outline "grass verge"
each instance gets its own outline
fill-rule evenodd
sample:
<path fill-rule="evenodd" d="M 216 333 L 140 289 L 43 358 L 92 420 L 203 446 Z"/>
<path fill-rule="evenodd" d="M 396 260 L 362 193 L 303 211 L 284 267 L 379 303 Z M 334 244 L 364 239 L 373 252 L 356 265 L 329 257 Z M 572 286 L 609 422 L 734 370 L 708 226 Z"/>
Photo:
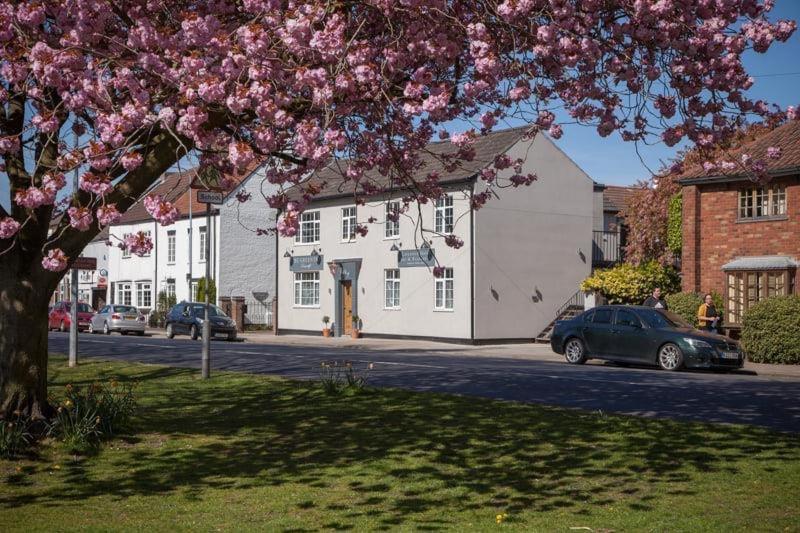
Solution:
<path fill-rule="evenodd" d="M 381 389 L 346 397 L 325 396 L 318 384 L 244 374 L 218 373 L 209 382 L 198 380 L 198 371 L 157 366 L 86 360 L 76 369 L 67 369 L 64 358 L 51 358 L 52 393 L 60 394 L 63 386 L 113 378 L 140 381 L 136 434 L 109 442 L 96 457 L 83 458 L 67 455 L 54 443 L 44 443 L 39 459 L 0 461 L 0 531 L 65 530 L 212 530 L 312 531 L 317 530 L 522 530 L 526 531 L 647 530 L 691 531 L 750 530 L 800 531 L 800 508 L 795 504 L 800 483 L 800 439 L 750 427 L 694 424 L 607 415 L 472 398 Z"/>

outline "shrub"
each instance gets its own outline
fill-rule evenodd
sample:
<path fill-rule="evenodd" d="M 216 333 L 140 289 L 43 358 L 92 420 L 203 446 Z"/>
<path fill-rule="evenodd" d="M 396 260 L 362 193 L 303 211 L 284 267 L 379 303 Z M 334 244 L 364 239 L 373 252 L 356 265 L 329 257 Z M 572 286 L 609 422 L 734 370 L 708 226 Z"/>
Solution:
<path fill-rule="evenodd" d="M 605 296 L 611 304 L 631 304 L 640 305 L 651 293 L 655 287 L 660 287 L 663 294 L 671 294 L 680 291 L 680 280 L 677 270 L 669 266 L 663 266 L 654 260 L 639 266 L 628 264 L 621 264 L 609 269 L 600 269 L 581 283 L 581 290 L 598 292 Z"/>
<path fill-rule="evenodd" d="M 102 439 L 108 439 L 127 427 L 136 408 L 136 404 L 133 392 L 134 384 L 123 384 L 112 379 L 107 386 L 97 383 L 84 388 L 67 385 L 65 389 L 65 398 L 60 402 L 54 418 L 49 427 L 49 434 L 62 442 L 69 451 L 76 453 L 86 453 L 95 450 Z"/>
<path fill-rule="evenodd" d="M 196 297 L 198 302 L 204 302 L 205 298 L 206 290 L 208 290 L 209 302 L 213 304 L 216 303 L 216 285 L 214 279 L 212 278 L 208 280 L 204 277 L 203 277 L 198 280 L 197 285 L 197 293 Z"/>
<path fill-rule="evenodd" d="M 166 317 L 168 313 L 177 302 L 175 295 L 169 295 L 163 290 L 158 293 L 156 309 L 150 313 L 148 324 L 152 327 L 156 327 L 161 328 L 165 327 Z"/>
<path fill-rule="evenodd" d="M 320 368 L 320 380 L 324 391 L 329 394 L 336 395 L 347 392 L 356 393 L 362 392 L 366 387 L 369 373 L 373 368 L 373 363 L 369 363 L 363 370 L 359 371 L 351 361 L 339 362 L 340 361 L 322 361 Z"/>
<path fill-rule="evenodd" d="M 768 298 L 757 303 L 747 310 L 743 318 L 741 341 L 750 361 L 760 363 L 800 364 L 800 295 Z"/>
<path fill-rule="evenodd" d="M 11 418 L 5 419 L 0 419 L 0 457 L 11 459 L 17 456 L 26 450 L 33 440 L 29 429 L 30 423 L 27 418 L 18 415 Z"/>
<path fill-rule="evenodd" d="M 677 256 L 680 255 L 682 247 L 682 195 L 679 193 L 671 197 L 668 207 L 667 234 L 667 246 L 670 251 Z"/>
<path fill-rule="evenodd" d="M 684 292 L 669 295 L 665 298 L 670 310 L 674 312 L 692 324 L 698 325 L 697 312 L 701 304 L 704 303 L 704 294 Z M 718 293 L 714 292 L 712 298 L 718 314 L 722 314 L 723 306 L 723 299 Z"/>

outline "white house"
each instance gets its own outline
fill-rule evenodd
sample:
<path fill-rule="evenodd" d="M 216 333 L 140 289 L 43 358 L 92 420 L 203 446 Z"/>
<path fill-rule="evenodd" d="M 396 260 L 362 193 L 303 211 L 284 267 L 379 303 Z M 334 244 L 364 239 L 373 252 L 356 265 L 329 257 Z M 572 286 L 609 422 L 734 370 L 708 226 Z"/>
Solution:
<path fill-rule="evenodd" d="M 276 237 L 273 231 L 266 233 L 257 230 L 274 230 L 277 211 L 266 204 L 264 196 L 274 193 L 278 186 L 265 182 L 263 167 L 259 167 L 245 177 L 219 208 L 219 261 L 218 298 L 240 299 L 247 305 L 247 312 L 244 317 L 244 324 L 268 324 L 272 308 L 272 302 L 276 296 Z M 237 196 L 241 191 L 250 195 L 250 200 L 243 202 L 238 201 Z"/>
<path fill-rule="evenodd" d="M 181 217 L 173 224 L 161 227 L 147 212 L 141 199 L 124 214 L 121 220 L 110 227 L 109 236 L 111 244 L 108 250 L 108 302 L 133 305 L 146 310 L 155 308 L 159 291 L 174 295 L 178 301 L 196 299 L 197 280 L 205 276 L 207 260 L 211 265 L 211 278 L 219 279 L 218 259 L 219 255 L 219 212 L 217 208 L 212 209 L 210 224 L 206 221 L 205 204 L 197 203 L 195 192 L 189 188 L 195 171 L 167 173 L 143 195 L 160 194 L 167 200 L 173 202 L 181 212 Z M 127 235 L 140 231 L 149 233 L 153 242 L 153 248 L 148 255 L 141 257 L 122 250 L 116 245 Z M 210 239 L 211 244 L 210 257 L 204 257 L 206 239 Z"/>
<path fill-rule="evenodd" d="M 107 302 L 107 289 L 108 247 L 106 243 L 108 236 L 108 229 L 104 228 L 82 251 L 81 256 L 95 258 L 97 263 L 97 270 L 79 270 L 78 296 L 80 302 L 88 303 L 95 309 L 102 307 Z M 53 296 L 53 301 L 71 300 L 71 276 L 68 272 L 59 283 L 58 287 Z"/>
<path fill-rule="evenodd" d="M 420 337 L 471 343 L 533 339 L 553 320 L 557 311 L 577 292 L 579 284 L 591 271 L 593 212 L 593 181 L 544 134 L 523 138 L 524 129 L 510 129 L 479 137 L 475 143 L 476 159 L 455 172 L 448 172 L 432 157 L 422 172 L 438 171 L 448 195 L 437 202 L 419 206 L 393 223 L 387 216 L 402 191 L 371 198 L 366 205 L 355 205 L 353 190 L 342 189 L 342 181 L 322 173 L 317 179 L 328 184 L 302 215 L 298 236 L 278 238 L 278 331 L 319 334 L 324 316 L 330 317 L 336 335 L 348 334 L 355 314 L 365 336 Z M 539 178 L 532 185 L 500 190 L 500 199 L 493 199 L 477 212 L 470 209 L 470 196 L 484 189 L 477 173 L 501 154 L 525 160 L 522 173 L 534 172 Z M 455 233 L 465 242 L 458 250 L 445 245 L 442 237 L 433 237 L 430 249 L 420 245 L 419 227 L 443 234 Z M 366 237 L 354 237 L 354 226 L 373 219 Z M 455 152 L 453 144 L 433 143 L 427 149 L 440 153 Z M 444 267 L 444 276 L 435 279 L 431 268 L 436 264 Z M 506 179 L 512 173 L 510 169 L 499 174 Z"/>

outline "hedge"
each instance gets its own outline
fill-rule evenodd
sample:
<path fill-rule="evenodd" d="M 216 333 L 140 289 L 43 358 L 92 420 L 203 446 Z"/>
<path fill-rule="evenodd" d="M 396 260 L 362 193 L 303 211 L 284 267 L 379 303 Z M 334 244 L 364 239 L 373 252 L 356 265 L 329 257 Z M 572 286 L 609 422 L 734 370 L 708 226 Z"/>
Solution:
<path fill-rule="evenodd" d="M 663 266 L 657 262 L 652 261 L 638 266 L 627 264 L 622 264 L 609 269 L 600 269 L 582 282 L 581 289 L 585 292 L 593 291 L 598 292 L 605 296 L 610 304 L 628 304 L 641 305 L 652 292 L 655 287 L 660 287 L 663 294 L 670 294 L 680 291 L 680 280 L 677 270 L 669 266 Z"/>
<path fill-rule="evenodd" d="M 670 251 L 677 255 L 681 254 L 682 244 L 682 197 L 679 192 L 671 198 L 668 207 L 667 234 L 667 246 Z"/>
<path fill-rule="evenodd" d="M 697 326 L 699 322 L 697 319 L 697 313 L 700 305 L 704 303 L 704 294 L 692 293 L 688 291 L 669 295 L 665 298 L 670 310 L 676 313 L 689 322 Z M 723 314 L 723 322 L 724 324 L 723 301 L 722 296 L 717 293 L 712 293 L 712 298 L 718 314 Z"/>
<path fill-rule="evenodd" d="M 744 313 L 741 341 L 749 360 L 758 363 L 800 364 L 800 295 L 768 298 L 757 303 Z"/>

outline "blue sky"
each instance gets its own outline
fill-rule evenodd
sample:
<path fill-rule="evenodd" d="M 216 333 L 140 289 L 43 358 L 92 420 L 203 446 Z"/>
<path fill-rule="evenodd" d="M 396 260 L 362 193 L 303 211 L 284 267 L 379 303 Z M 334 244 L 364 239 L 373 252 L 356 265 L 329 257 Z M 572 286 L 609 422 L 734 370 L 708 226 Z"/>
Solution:
<path fill-rule="evenodd" d="M 617 185 L 627 185 L 649 178 L 649 167 L 656 172 L 661 166 L 661 161 L 668 161 L 674 157 L 678 147 L 670 148 L 663 145 L 638 147 L 644 163 L 640 160 L 633 143 L 623 142 L 617 134 L 601 139 L 594 128 L 575 125 L 565 125 L 564 136 L 556 143 L 593 179 L 601 183 Z M 756 80 L 748 95 L 754 98 L 760 98 L 783 107 L 800 104 L 800 30 L 785 43 L 775 43 L 766 54 L 748 53 L 745 59 L 746 67 Z M 793 19 L 800 22 L 800 0 L 777 0 L 771 19 Z M 5 175 L 0 173 L 0 204 L 8 209 L 9 205 L 8 183 Z"/>

